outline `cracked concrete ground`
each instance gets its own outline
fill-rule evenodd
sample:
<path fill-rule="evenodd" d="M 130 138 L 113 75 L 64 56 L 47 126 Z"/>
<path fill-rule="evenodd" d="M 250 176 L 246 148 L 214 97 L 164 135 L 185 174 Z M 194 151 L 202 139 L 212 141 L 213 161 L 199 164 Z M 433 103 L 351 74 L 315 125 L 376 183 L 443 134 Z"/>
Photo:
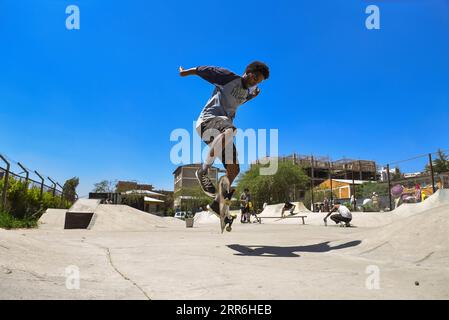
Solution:
<path fill-rule="evenodd" d="M 402 233 L 410 229 L 409 224 L 421 223 L 414 216 L 385 226 L 378 226 L 351 228 L 326 227 L 316 224 L 236 224 L 232 233 L 219 234 L 219 225 L 202 225 L 187 229 L 183 224 L 172 224 L 146 231 L 45 230 L 45 229 L 8 231 L 0 229 L 0 299 L 292 299 L 449 299 L 449 246 L 439 238 L 439 229 L 429 229 L 435 240 L 422 244 L 413 242 L 425 233 L 427 229 L 417 229 L 422 235 Z M 71 267 L 76 266 L 80 276 L 79 289 L 68 289 Z M 445 207 L 436 213 L 435 219 L 449 212 L 449 208 Z M 445 223 L 441 232 L 447 231 Z"/>

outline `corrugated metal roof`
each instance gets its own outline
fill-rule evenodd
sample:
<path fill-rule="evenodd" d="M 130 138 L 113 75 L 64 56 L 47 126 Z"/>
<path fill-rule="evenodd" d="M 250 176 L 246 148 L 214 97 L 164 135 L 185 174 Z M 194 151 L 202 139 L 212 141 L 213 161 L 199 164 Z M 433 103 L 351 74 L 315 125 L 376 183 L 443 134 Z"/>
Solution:
<path fill-rule="evenodd" d="M 164 203 L 164 201 L 157 199 L 145 196 L 144 199 L 145 202 L 151 202 Z"/>
<path fill-rule="evenodd" d="M 152 191 L 144 190 L 131 190 L 123 193 L 121 194 L 137 194 L 146 195 L 144 194 L 155 196 L 161 196 L 165 197 L 165 195 L 163 194 L 157 193 Z"/>
<path fill-rule="evenodd" d="M 332 181 L 335 181 L 343 183 L 352 184 L 353 184 L 353 180 L 337 179 L 332 179 Z M 360 184 L 360 185 L 364 183 L 371 182 L 371 181 L 358 180 L 354 180 L 354 184 Z"/>

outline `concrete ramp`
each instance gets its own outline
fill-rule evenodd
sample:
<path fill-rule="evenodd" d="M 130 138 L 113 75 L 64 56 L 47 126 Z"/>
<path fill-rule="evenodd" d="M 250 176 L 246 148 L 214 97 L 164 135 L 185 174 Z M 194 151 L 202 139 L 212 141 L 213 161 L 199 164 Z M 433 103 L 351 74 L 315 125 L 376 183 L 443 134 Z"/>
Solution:
<path fill-rule="evenodd" d="M 449 189 L 440 189 L 432 195 L 422 202 L 416 203 L 405 203 L 401 205 L 396 209 L 392 211 L 393 214 L 401 217 L 405 217 L 417 214 L 418 213 L 442 206 L 449 205 Z"/>
<path fill-rule="evenodd" d="M 175 218 L 169 217 L 161 217 L 124 205 L 104 205 L 100 204 L 101 200 L 79 199 L 69 210 L 61 209 L 48 209 L 42 216 L 39 221 L 39 228 L 46 230 L 77 229 L 84 229 L 100 231 L 144 231 L 153 230 L 156 228 L 181 227 L 185 227 L 185 222 Z"/>
<path fill-rule="evenodd" d="M 376 260 L 386 260 L 391 259 L 398 263 L 401 260 L 408 263 L 417 264 L 433 268 L 440 265 L 447 268 L 449 249 L 447 242 L 449 226 L 449 204 L 444 204 L 437 207 L 427 210 L 405 217 L 398 218 L 391 223 L 385 226 L 377 228 L 366 234 L 360 247 L 352 250 L 357 256 Z"/>
<path fill-rule="evenodd" d="M 185 222 L 177 219 L 167 219 L 124 205 L 100 205 L 96 208 L 94 216 L 88 227 L 89 230 L 102 231 L 150 231 L 156 228 L 164 228 L 180 226 L 185 228 Z"/>
<path fill-rule="evenodd" d="M 195 214 L 194 219 L 194 227 L 195 225 L 204 224 L 215 224 L 219 225 L 220 224 L 220 220 L 214 213 L 207 211 L 203 211 Z"/>
<path fill-rule="evenodd" d="M 100 199 L 78 199 L 72 206 L 68 211 L 69 212 L 94 212 L 96 208 L 100 205 L 101 201 Z"/>
<path fill-rule="evenodd" d="M 60 230 L 64 228 L 65 220 L 67 209 L 47 209 L 45 213 L 40 217 L 39 222 L 39 227 L 40 229 L 49 230 Z"/>
<path fill-rule="evenodd" d="M 87 229 L 94 215 L 95 211 L 100 204 L 101 200 L 93 199 L 78 199 L 73 205 L 70 209 L 66 212 L 65 219 L 64 229 Z"/>
<path fill-rule="evenodd" d="M 423 202 L 414 204 L 403 204 L 395 210 L 391 212 L 352 212 L 353 218 L 352 223 L 358 227 L 376 227 L 385 226 L 397 221 L 401 221 L 408 218 L 422 213 L 426 214 L 431 211 L 431 210 L 449 208 L 449 190 L 443 189 L 438 191 Z M 295 214 L 303 215 L 307 215 L 306 223 L 310 225 L 323 226 L 323 220 L 327 213 L 323 212 L 319 213 L 317 212 L 313 213 L 307 210 L 296 213 L 297 210 L 295 208 Z M 296 219 L 272 219 L 264 221 L 264 223 L 279 224 L 297 224 Z M 335 224 L 328 219 L 328 222 L 331 226 Z M 448 211 L 448 221 L 449 219 L 449 209 Z"/>
<path fill-rule="evenodd" d="M 296 207 L 295 206 L 294 214 L 301 213 L 311 213 L 311 211 L 305 206 L 303 202 L 293 202 L 293 203 Z"/>
<path fill-rule="evenodd" d="M 284 203 L 280 203 L 282 204 L 267 205 L 263 211 L 259 214 L 259 217 L 281 217 L 281 214 Z"/>

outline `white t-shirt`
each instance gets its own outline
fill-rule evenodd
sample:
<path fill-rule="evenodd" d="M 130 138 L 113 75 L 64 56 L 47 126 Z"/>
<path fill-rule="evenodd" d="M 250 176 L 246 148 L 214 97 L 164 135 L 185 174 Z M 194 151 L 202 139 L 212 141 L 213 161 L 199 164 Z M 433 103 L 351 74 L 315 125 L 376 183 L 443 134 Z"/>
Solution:
<path fill-rule="evenodd" d="M 340 205 L 338 209 L 338 212 L 342 217 L 352 219 L 352 215 L 350 211 L 346 206 L 342 205 Z"/>

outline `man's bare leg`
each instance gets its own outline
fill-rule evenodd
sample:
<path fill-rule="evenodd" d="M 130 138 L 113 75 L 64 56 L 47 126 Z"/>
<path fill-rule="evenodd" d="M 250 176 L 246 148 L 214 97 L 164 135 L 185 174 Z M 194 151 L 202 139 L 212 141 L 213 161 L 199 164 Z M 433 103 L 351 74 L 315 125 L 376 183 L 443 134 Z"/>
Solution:
<path fill-rule="evenodd" d="M 206 159 L 201 168 L 196 172 L 196 176 L 198 180 L 203 191 L 204 192 L 211 197 L 216 197 L 216 189 L 212 182 L 208 176 L 208 170 L 213 164 L 215 160 L 218 155 L 222 154 L 223 149 L 230 141 L 232 144 L 234 131 L 232 128 L 228 128 L 223 132 L 216 136 L 212 142 L 209 145 L 210 150 L 209 151 Z M 233 182 L 230 180 L 231 184 Z M 206 133 L 207 136 L 207 130 Z"/>
<path fill-rule="evenodd" d="M 223 132 L 217 135 L 209 145 L 210 149 L 204 162 L 202 166 L 196 173 L 196 175 L 204 192 L 213 198 L 216 194 L 216 190 L 215 187 L 209 177 L 207 176 L 208 170 L 213 164 L 217 156 L 221 155 L 225 146 L 233 142 L 234 131 L 233 128 L 228 128 Z M 208 139 L 207 135 L 214 132 L 209 130 L 205 132 L 205 138 Z"/>
<path fill-rule="evenodd" d="M 234 131 L 231 127 L 217 137 L 214 141 L 220 141 L 223 143 L 211 143 L 211 149 L 209 153 L 210 158 L 206 163 L 209 163 L 210 159 L 214 159 L 216 155 L 220 155 L 225 154 L 224 159 L 221 160 L 225 166 L 226 170 L 226 175 L 228 178 L 231 187 L 233 182 L 236 178 L 240 172 L 240 168 L 239 164 L 233 162 L 237 162 L 237 155 L 234 155 L 233 137 Z M 217 193 L 214 201 L 211 205 L 212 210 L 218 213 L 219 207 L 219 196 Z M 227 200 L 230 200 L 235 190 L 231 189 L 228 195 L 226 196 Z M 223 153 L 223 145 L 225 149 Z M 229 223 L 232 220 L 228 220 Z"/>

